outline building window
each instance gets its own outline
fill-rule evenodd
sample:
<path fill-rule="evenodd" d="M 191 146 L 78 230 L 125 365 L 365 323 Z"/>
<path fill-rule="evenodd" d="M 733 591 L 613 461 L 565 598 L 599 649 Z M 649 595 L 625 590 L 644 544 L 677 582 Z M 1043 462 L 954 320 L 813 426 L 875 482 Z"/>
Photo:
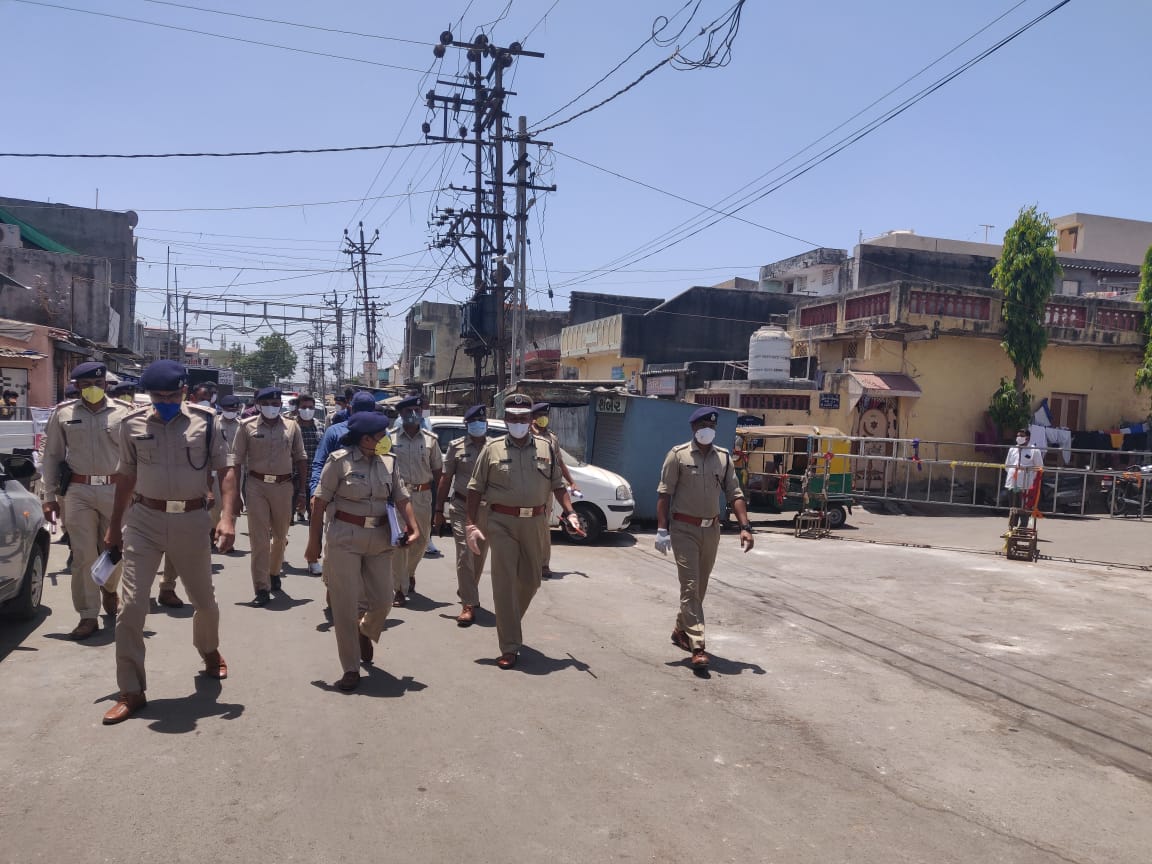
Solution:
<path fill-rule="evenodd" d="M 1079 225 L 1066 228 L 1060 229 L 1058 235 L 1058 244 L 1057 251 L 1064 252 L 1074 253 L 1078 251 L 1078 239 Z"/>
<path fill-rule="evenodd" d="M 856 358 L 858 355 L 859 347 L 859 343 L 855 341 L 842 343 L 843 351 L 842 357 L 846 359 Z"/>
<path fill-rule="evenodd" d="M 803 275 L 795 277 L 793 285 L 794 287 L 794 293 L 805 293 L 807 288 L 807 276 Z"/>
<path fill-rule="evenodd" d="M 1063 280 L 1061 284 L 1061 291 L 1062 295 L 1077 296 L 1080 294 L 1080 280 Z"/>
<path fill-rule="evenodd" d="M 694 397 L 695 404 L 708 407 L 720 407 L 725 408 L 729 407 L 730 398 L 728 393 L 721 393 L 705 394 L 697 393 Z"/>
<path fill-rule="evenodd" d="M 742 394 L 739 399 L 739 408 L 747 410 L 798 411 L 810 411 L 810 395 L 788 395 Z"/>
<path fill-rule="evenodd" d="M 822 275 L 822 286 L 829 286 L 833 285 L 835 276 L 835 270 L 832 268 L 824 268 Z"/>
<path fill-rule="evenodd" d="M 1052 426 L 1058 428 L 1066 428 L 1073 431 L 1079 431 L 1084 430 L 1086 394 L 1052 393 L 1048 400 L 1049 410 L 1052 417 Z"/>

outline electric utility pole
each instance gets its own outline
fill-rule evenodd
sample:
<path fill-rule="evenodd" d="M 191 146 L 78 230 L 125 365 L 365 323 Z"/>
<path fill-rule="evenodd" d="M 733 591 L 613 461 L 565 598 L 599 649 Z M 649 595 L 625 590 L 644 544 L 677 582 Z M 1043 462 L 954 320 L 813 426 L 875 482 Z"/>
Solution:
<path fill-rule="evenodd" d="M 370 367 L 374 369 L 378 358 L 375 341 L 375 328 L 373 322 L 368 291 L 367 262 L 368 255 L 379 255 L 370 251 L 379 238 L 378 229 L 374 234 L 371 241 L 366 244 L 363 223 L 359 222 L 359 243 L 353 242 L 345 228 L 344 235 L 345 248 L 342 250 L 349 255 L 353 271 L 357 268 L 356 256 L 359 255 L 359 266 L 358 291 L 364 317 L 367 355 L 365 370 L 366 376 Z M 375 386 L 376 381 L 368 381 L 369 386 Z"/>

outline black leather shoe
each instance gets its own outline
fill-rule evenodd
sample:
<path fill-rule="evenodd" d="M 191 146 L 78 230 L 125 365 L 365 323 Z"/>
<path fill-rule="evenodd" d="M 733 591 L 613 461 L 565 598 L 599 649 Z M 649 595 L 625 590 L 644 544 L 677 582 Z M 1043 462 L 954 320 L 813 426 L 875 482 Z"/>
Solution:
<path fill-rule="evenodd" d="M 270 578 L 272 591 L 280 592 L 282 588 L 282 577 L 279 575 L 271 575 Z"/>
<path fill-rule="evenodd" d="M 372 640 L 360 632 L 359 639 L 361 661 L 366 664 L 371 664 L 374 654 L 374 646 Z"/>
<path fill-rule="evenodd" d="M 260 589 L 256 591 L 253 603 L 254 606 L 261 607 L 268 605 L 271 599 L 270 592 L 264 589 Z"/>
<path fill-rule="evenodd" d="M 355 671 L 345 672 L 342 678 L 337 681 L 335 685 L 338 689 L 344 692 L 351 692 L 357 689 L 360 683 L 360 677 L 359 672 Z"/>

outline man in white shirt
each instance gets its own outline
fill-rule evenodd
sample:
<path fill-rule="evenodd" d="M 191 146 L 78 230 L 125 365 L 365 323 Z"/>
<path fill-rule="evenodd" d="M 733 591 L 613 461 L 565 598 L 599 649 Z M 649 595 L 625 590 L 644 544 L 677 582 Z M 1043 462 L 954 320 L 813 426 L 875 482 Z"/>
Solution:
<path fill-rule="evenodd" d="M 1029 493 L 1043 465 L 1043 454 L 1031 441 L 1030 432 L 1026 429 L 1019 429 L 1016 434 L 1016 445 L 1009 450 L 1005 464 L 1006 474 L 1004 487 L 1010 492 L 1009 500 L 1010 504 L 1009 527 L 1027 527 L 1030 517 L 1031 511 L 1039 501 L 1029 501 Z"/>

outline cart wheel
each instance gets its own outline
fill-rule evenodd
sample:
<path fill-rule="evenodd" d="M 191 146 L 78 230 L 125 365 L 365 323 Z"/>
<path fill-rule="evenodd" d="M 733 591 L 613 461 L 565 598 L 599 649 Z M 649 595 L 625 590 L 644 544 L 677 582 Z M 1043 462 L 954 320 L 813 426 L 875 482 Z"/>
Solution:
<path fill-rule="evenodd" d="M 827 510 L 827 525 L 829 529 L 834 530 L 840 529 L 846 524 L 847 518 L 845 508 L 840 505 L 834 505 Z"/>

